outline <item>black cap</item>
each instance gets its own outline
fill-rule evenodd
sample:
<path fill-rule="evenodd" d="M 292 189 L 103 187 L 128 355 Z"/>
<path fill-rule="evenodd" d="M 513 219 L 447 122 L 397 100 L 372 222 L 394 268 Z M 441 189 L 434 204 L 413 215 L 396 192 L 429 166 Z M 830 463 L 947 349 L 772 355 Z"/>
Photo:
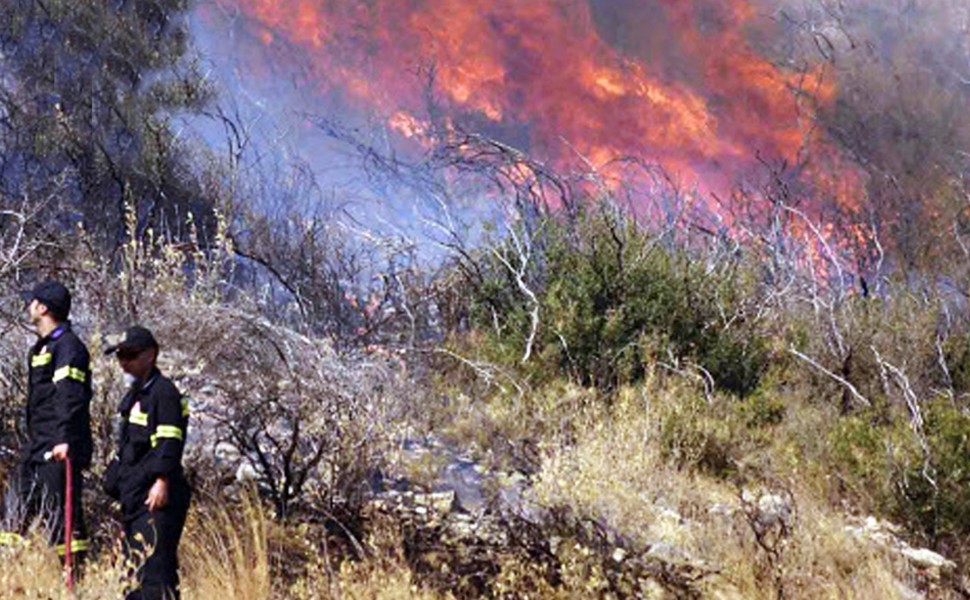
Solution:
<path fill-rule="evenodd" d="M 109 336 L 106 340 L 105 354 L 109 355 L 116 352 L 140 351 L 151 348 L 158 348 L 158 344 L 151 331 L 146 328 L 139 326 L 132 326 L 125 330 L 123 334 L 119 336 Z"/>
<path fill-rule="evenodd" d="M 23 299 L 28 302 L 36 299 L 47 307 L 51 313 L 60 319 L 64 320 L 69 316 L 71 305 L 71 295 L 67 288 L 59 282 L 54 280 L 48 280 L 39 284 L 32 290 L 22 294 Z"/>

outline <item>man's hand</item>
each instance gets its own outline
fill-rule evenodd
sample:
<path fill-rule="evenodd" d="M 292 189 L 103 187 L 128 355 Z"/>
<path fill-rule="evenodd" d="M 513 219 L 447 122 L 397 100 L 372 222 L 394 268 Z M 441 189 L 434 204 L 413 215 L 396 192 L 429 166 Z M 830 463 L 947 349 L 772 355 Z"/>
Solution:
<path fill-rule="evenodd" d="M 168 499 L 168 483 L 166 478 L 158 477 L 149 491 L 145 503 L 149 510 L 153 512 L 166 506 Z"/>
<path fill-rule="evenodd" d="M 51 459 L 60 462 L 64 461 L 68 458 L 69 446 L 67 443 L 62 443 L 54 446 L 51 451 Z"/>

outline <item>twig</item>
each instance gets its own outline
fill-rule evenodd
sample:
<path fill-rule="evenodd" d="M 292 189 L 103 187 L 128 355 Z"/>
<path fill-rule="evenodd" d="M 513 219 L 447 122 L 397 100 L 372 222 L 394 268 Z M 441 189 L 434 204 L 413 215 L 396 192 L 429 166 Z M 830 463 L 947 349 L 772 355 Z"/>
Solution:
<path fill-rule="evenodd" d="M 844 386 L 860 404 L 866 407 L 872 407 L 871 402 L 860 393 L 856 387 L 843 377 L 826 368 L 810 357 L 799 351 L 793 347 L 789 347 L 789 352 L 795 356 L 806 362 Z"/>

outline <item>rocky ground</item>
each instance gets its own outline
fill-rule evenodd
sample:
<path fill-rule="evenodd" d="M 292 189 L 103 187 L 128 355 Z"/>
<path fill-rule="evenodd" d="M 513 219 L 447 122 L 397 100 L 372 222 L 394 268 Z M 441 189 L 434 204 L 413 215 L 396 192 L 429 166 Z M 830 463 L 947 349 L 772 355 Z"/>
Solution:
<path fill-rule="evenodd" d="M 433 441 L 406 443 L 396 470 L 382 479 L 369 504 L 368 511 L 372 519 L 386 519 L 401 526 L 409 561 L 445 588 L 464 593 L 495 591 L 495 580 L 503 576 L 504 565 L 514 559 L 527 559 L 543 578 L 554 585 L 567 575 L 563 572 L 574 567 L 579 556 L 584 577 L 603 579 L 601 589 L 617 597 L 742 599 L 744 595 L 723 574 L 721 566 L 667 541 L 701 525 L 669 508 L 662 508 L 650 531 L 666 530 L 662 538 L 644 544 L 593 520 L 584 520 L 543 504 L 535 496 L 532 476 L 521 472 L 493 471 L 441 443 Z M 956 564 L 932 550 L 910 546 L 901 536 L 901 528 L 873 517 L 846 517 L 844 532 L 864 552 L 875 552 L 891 557 L 899 599 L 945 599 L 970 597 L 970 579 L 957 572 Z M 708 508 L 709 514 L 744 521 L 766 553 L 781 553 L 798 514 L 795 506 L 785 494 L 744 489 L 733 502 L 712 502 Z M 426 468 L 429 463 L 436 465 L 431 476 L 418 483 L 407 477 L 420 464 Z"/>

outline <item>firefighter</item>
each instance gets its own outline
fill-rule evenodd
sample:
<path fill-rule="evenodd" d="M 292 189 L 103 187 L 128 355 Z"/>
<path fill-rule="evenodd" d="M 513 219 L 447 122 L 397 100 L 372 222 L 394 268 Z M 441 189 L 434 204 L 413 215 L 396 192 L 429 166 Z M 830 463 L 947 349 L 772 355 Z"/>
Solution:
<path fill-rule="evenodd" d="M 71 295 L 65 286 L 56 281 L 45 281 L 25 295 L 29 321 L 34 327 L 39 339 L 29 351 L 28 399 L 26 409 L 27 442 L 22 455 L 18 485 L 20 531 L 0 536 L 0 541 L 17 541 L 31 523 L 37 520 L 42 524 L 59 555 L 65 556 L 65 514 L 66 466 L 70 463 L 72 478 L 72 530 L 71 551 L 79 560 L 89 548 L 81 501 L 83 485 L 82 470 L 89 466 L 93 448 L 89 409 L 92 393 L 89 353 L 84 344 L 72 330 L 68 317 L 71 309 Z"/>
<path fill-rule="evenodd" d="M 188 422 L 188 403 L 172 382 L 159 371 L 156 365 L 159 346 L 153 334 L 146 328 L 135 326 L 126 330 L 120 340 L 106 347 L 106 354 L 116 354 L 120 367 L 133 383 L 119 406 L 120 423 L 117 455 L 108 468 L 105 480 L 105 491 L 121 503 L 126 553 L 137 568 L 136 576 L 139 588 L 129 593 L 126 600 L 178 599 L 179 587 L 177 549 L 185 522 L 191 496 L 181 463 Z"/>

